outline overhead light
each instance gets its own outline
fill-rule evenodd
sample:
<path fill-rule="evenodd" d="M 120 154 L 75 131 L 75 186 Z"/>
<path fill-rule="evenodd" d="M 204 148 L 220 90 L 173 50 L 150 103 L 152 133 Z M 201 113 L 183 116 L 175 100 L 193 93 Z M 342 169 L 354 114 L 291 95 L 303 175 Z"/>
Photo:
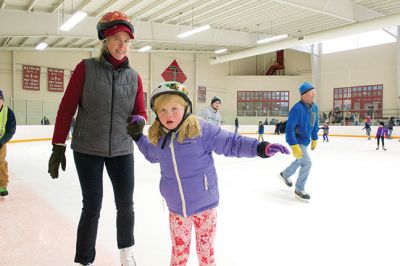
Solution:
<path fill-rule="evenodd" d="M 43 50 L 49 45 L 47 43 L 43 42 L 42 42 L 38 44 L 37 45 L 35 48 L 37 50 Z"/>
<path fill-rule="evenodd" d="M 145 52 L 150 50 L 153 48 L 150 46 L 145 46 L 141 48 L 137 51 L 141 52 Z"/>
<path fill-rule="evenodd" d="M 216 50 L 215 49 L 214 53 L 218 54 L 226 52 L 228 50 L 225 48 L 222 49 Z"/>
<path fill-rule="evenodd" d="M 280 40 L 285 39 L 288 37 L 288 34 L 281 34 L 283 35 L 278 35 L 259 40 L 256 41 L 257 44 L 262 44 L 271 42 Z"/>
<path fill-rule="evenodd" d="M 65 22 L 59 29 L 62 31 L 68 31 L 74 27 L 77 24 L 84 19 L 87 15 L 87 13 L 80 11 L 78 11 Z"/>
<path fill-rule="evenodd" d="M 195 34 L 206 30 L 210 29 L 210 25 L 206 24 L 208 25 L 204 25 L 200 27 L 193 29 L 189 31 L 184 32 L 178 35 L 177 36 L 177 37 L 182 38 L 184 38 Z"/>

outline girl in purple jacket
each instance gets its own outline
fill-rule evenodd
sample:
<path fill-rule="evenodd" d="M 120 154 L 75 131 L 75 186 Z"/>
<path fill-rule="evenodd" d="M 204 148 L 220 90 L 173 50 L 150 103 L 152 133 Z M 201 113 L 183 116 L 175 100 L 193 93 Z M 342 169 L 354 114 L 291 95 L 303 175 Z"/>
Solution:
<path fill-rule="evenodd" d="M 216 223 L 216 208 L 219 202 L 219 196 L 217 175 L 212 154 L 213 152 L 232 157 L 257 157 L 268 158 L 278 152 L 289 154 L 289 150 L 284 145 L 259 142 L 255 139 L 232 133 L 218 127 L 200 119 L 192 114 L 192 105 L 188 95 L 188 90 L 178 82 L 167 82 L 159 85 L 153 91 L 150 103 L 151 108 L 156 114 L 156 119 L 149 129 L 148 137 L 143 135 L 144 119 L 138 116 L 134 116 L 129 119 L 127 129 L 130 134 L 147 160 L 153 163 L 159 163 L 161 168 L 160 191 L 166 202 L 170 212 L 169 217 L 170 230 L 172 242 L 172 252 L 170 265 L 186 265 L 189 256 L 191 237 L 191 229 L 194 225 L 196 236 L 196 248 L 199 260 L 199 265 L 215 265 L 214 246 Z"/>
<path fill-rule="evenodd" d="M 380 125 L 377 130 L 375 138 L 377 139 L 377 146 L 376 150 L 380 149 L 379 148 L 380 142 L 381 139 L 382 143 L 382 147 L 386 152 L 386 149 L 384 145 L 384 138 L 388 136 L 388 131 L 386 127 L 384 126 L 384 122 L 380 121 L 382 122 L 379 123 Z"/>

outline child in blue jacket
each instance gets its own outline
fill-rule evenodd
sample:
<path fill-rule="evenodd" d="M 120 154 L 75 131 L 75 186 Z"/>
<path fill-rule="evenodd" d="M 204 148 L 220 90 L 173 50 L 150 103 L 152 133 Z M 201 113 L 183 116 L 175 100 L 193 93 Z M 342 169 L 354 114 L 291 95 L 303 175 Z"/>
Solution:
<path fill-rule="evenodd" d="M 262 122 L 263 121 L 259 121 L 258 130 L 258 141 L 264 141 L 264 136 L 263 138 L 264 132 L 264 126 Z"/>

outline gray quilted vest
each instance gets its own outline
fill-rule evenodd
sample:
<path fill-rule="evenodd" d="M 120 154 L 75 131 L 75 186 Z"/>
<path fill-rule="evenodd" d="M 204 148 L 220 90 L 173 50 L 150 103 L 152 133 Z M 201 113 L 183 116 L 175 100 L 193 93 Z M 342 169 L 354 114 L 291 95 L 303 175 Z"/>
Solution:
<path fill-rule="evenodd" d="M 107 157 L 111 157 L 129 154 L 133 152 L 133 142 L 126 129 L 128 116 L 130 115 L 133 109 L 137 91 L 137 86 L 138 76 L 137 72 L 130 68 L 128 60 L 118 69 L 114 70 L 111 64 L 102 57 L 98 60 L 93 58 L 84 60 L 86 73 L 84 86 L 81 99 L 79 105 L 72 141 L 71 147 L 74 151 L 87 154 Z"/>

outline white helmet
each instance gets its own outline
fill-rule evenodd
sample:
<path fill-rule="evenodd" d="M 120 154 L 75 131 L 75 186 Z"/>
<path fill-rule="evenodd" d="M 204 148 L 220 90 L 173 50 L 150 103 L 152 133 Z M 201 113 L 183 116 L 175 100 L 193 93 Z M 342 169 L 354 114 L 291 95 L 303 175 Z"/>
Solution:
<path fill-rule="evenodd" d="M 189 92 L 187 88 L 185 86 L 178 82 L 174 81 L 170 81 L 168 82 L 161 83 L 153 90 L 150 101 L 150 106 L 153 111 L 155 111 L 154 108 L 154 104 L 155 98 L 159 96 L 159 95 L 171 93 L 169 94 L 176 94 L 182 97 L 188 104 L 190 108 L 190 114 L 192 110 L 192 104 L 190 99 L 189 98 Z"/>

